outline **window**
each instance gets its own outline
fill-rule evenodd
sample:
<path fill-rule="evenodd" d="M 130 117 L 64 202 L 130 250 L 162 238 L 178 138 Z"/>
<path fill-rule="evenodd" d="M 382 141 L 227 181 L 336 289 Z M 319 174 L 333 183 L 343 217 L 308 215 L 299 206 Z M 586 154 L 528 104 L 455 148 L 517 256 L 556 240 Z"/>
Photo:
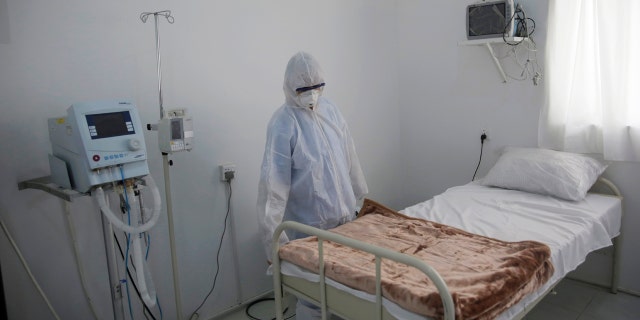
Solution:
<path fill-rule="evenodd" d="M 606 160 L 640 161 L 640 61 L 640 46 L 637 32 L 640 28 L 640 0 L 563 0 L 549 2 L 549 13 L 546 61 L 547 70 L 546 97 L 539 121 L 539 146 L 560 150 L 587 153 L 601 153 Z"/>

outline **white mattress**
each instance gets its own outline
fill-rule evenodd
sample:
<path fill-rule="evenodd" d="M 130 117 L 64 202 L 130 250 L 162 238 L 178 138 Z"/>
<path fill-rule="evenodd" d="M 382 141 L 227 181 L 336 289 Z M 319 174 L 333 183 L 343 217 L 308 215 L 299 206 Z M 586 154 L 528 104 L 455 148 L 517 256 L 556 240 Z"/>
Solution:
<path fill-rule="evenodd" d="M 498 319 L 510 319 L 539 297 L 552 285 L 583 262 L 589 252 L 612 245 L 611 239 L 619 235 L 622 210 L 620 198 L 604 195 L 588 194 L 584 201 L 570 202 L 551 197 L 504 189 L 485 187 L 473 182 L 466 185 L 454 187 L 431 199 L 399 211 L 404 214 L 445 224 L 478 234 L 506 241 L 535 240 L 549 245 L 555 273 L 544 286 L 504 312 Z M 314 282 L 318 282 L 318 276 L 289 263 L 283 261 L 282 272 L 288 275 L 301 277 Z M 400 319 L 425 319 L 424 317 L 407 311 L 385 299 L 383 304 L 391 314 Z M 327 283 L 337 288 L 351 293 L 364 299 L 375 301 L 375 296 L 351 289 L 327 278 Z"/>

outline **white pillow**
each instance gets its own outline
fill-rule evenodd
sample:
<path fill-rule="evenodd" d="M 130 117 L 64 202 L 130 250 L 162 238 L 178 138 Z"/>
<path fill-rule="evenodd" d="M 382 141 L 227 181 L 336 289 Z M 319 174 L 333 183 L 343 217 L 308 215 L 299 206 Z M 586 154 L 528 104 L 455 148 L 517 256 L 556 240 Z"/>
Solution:
<path fill-rule="evenodd" d="M 544 149 L 507 147 L 494 166 L 482 181 L 483 185 L 505 188 L 552 196 L 567 200 L 578 201 L 583 199 L 588 191 L 607 166 L 595 159 L 585 155 Z"/>

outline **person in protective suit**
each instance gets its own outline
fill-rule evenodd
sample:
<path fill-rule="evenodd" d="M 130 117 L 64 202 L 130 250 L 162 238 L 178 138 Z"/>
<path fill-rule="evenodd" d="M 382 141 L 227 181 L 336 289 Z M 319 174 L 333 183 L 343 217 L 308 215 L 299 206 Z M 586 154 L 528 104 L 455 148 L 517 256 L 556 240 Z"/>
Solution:
<path fill-rule="evenodd" d="M 295 221 L 322 229 L 330 229 L 353 219 L 358 204 L 368 192 L 367 186 L 347 123 L 335 104 L 322 96 L 325 80 L 323 73 L 316 59 L 306 52 L 297 52 L 289 61 L 285 72 L 284 85 L 285 103 L 275 111 L 268 125 L 266 142 L 260 177 L 257 203 L 261 237 L 265 246 L 268 261 L 271 262 L 272 246 L 272 236 L 277 226 L 283 221 Z M 308 303 L 299 301 L 296 309 L 297 319 L 315 318 L 319 315 L 319 309 Z M 279 239 L 280 244 L 307 236 L 288 229 Z"/>

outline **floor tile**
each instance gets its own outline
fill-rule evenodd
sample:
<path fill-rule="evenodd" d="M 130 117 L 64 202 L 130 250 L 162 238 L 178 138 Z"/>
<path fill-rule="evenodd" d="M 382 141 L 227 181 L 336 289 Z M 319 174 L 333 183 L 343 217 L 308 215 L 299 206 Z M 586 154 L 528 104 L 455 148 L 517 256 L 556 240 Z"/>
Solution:
<path fill-rule="evenodd" d="M 623 293 L 613 294 L 605 291 L 603 292 L 599 292 L 585 309 L 583 313 L 584 317 L 579 318 L 580 320 L 593 319 L 635 320 L 640 319 L 640 298 Z"/>
<path fill-rule="evenodd" d="M 576 311 L 561 307 L 561 306 L 548 303 L 544 303 L 540 302 L 531 312 L 529 312 L 525 318 L 525 320 L 577 320 L 580 315 L 580 311 Z"/>
<path fill-rule="evenodd" d="M 234 312 L 224 316 L 216 318 L 216 320 L 238 320 L 261 319 L 271 319 L 275 318 L 274 304 L 274 300 L 266 298 L 257 300 L 252 305 L 251 303 L 246 305 Z M 292 320 L 295 319 L 295 311 L 296 301 L 295 297 L 288 295 L 286 299 L 283 302 L 286 309 L 283 318 Z"/>
<path fill-rule="evenodd" d="M 562 307 L 566 309 L 580 313 L 587 307 L 597 293 L 598 291 L 594 290 L 594 288 L 588 287 L 583 284 L 573 280 L 563 280 L 554 290 L 554 291 L 545 297 L 541 302 L 541 304 L 550 304 Z"/>

